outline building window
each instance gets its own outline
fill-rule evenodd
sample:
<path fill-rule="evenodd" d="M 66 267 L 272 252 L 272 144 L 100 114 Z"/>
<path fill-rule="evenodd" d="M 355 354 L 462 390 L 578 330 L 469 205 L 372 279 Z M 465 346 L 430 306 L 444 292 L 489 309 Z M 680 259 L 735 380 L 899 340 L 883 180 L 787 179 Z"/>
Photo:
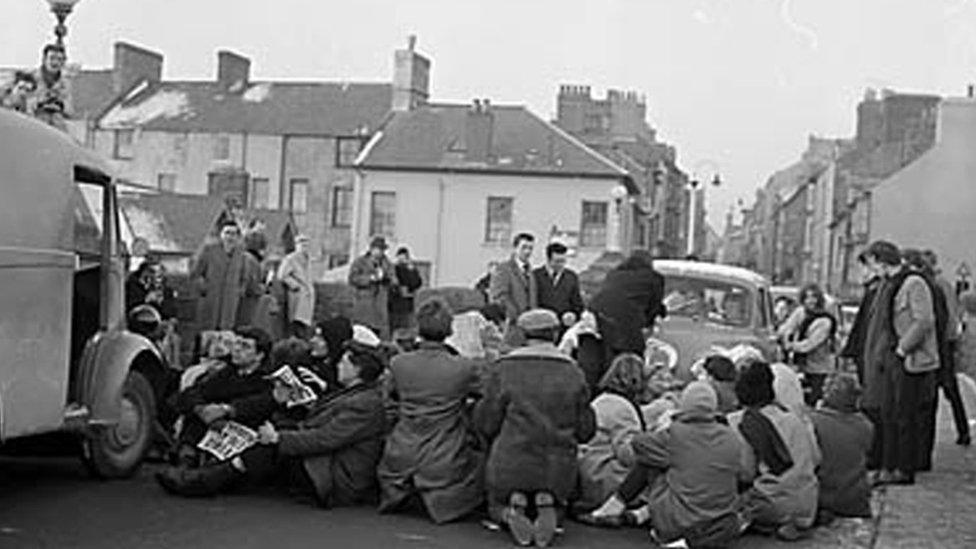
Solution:
<path fill-rule="evenodd" d="M 333 188 L 332 199 L 331 222 L 332 227 L 339 228 L 346 228 L 351 227 L 353 199 L 353 188 L 337 186 Z"/>
<path fill-rule="evenodd" d="M 370 236 L 381 236 L 394 238 L 396 225 L 396 194 L 393 192 L 373 192 L 371 196 L 370 227 Z"/>
<path fill-rule="evenodd" d="M 230 137 L 227 135 L 216 135 L 214 138 L 214 160 L 230 160 Z"/>
<path fill-rule="evenodd" d="M 303 213 L 307 212 L 308 188 L 308 179 L 291 179 L 289 187 L 290 191 L 290 211 L 297 213 Z"/>
<path fill-rule="evenodd" d="M 119 129 L 114 131 L 114 138 L 113 157 L 116 159 L 133 159 L 134 129 Z"/>
<path fill-rule="evenodd" d="M 492 244 L 508 244 L 512 237 L 512 229 L 513 209 L 514 199 L 511 197 L 488 197 L 487 202 L 486 227 L 485 234 L 485 242 Z"/>
<path fill-rule="evenodd" d="M 580 237 L 580 245 L 583 247 L 605 247 L 607 242 L 607 234 L 608 202 L 586 201 L 582 202 L 582 215 Z"/>
<path fill-rule="evenodd" d="M 250 183 L 249 202 L 249 207 L 253 209 L 270 209 L 270 183 L 268 178 L 253 178 Z"/>
<path fill-rule="evenodd" d="M 336 166 L 341 167 L 350 167 L 354 165 L 355 161 L 363 147 L 363 139 L 359 137 L 339 137 L 336 142 Z"/>
<path fill-rule="evenodd" d="M 159 173 L 157 177 L 157 186 L 160 191 L 169 192 L 175 192 L 177 176 L 173 173 Z"/>

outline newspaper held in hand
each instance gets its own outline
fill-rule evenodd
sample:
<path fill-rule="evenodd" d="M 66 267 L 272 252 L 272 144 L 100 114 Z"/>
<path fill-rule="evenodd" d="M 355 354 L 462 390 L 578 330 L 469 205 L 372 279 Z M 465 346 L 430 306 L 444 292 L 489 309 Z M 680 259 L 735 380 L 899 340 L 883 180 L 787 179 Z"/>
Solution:
<path fill-rule="evenodd" d="M 243 425 L 233 421 L 227 421 L 219 431 L 212 429 L 208 430 L 206 434 L 197 447 L 210 453 L 222 461 L 232 458 L 255 444 L 258 438 L 258 433 Z"/>
<path fill-rule="evenodd" d="M 287 390 L 287 395 L 286 406 L 289 408 L 302 405 L 315 401 L 317 397 L 313 389 L 302 381 L 294 372 L 290 366 L 286 364 L 269 376 L 272 381 Z"/>

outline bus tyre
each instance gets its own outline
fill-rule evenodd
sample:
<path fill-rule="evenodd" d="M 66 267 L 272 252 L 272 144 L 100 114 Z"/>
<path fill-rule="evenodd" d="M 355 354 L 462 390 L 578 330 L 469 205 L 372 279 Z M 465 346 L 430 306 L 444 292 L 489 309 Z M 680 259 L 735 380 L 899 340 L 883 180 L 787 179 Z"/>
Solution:
<path fill-rule="evenodd" d="M 121 416 L 118 424 L 104 427 L 97 427 L 85 438 L 83 450 L 85 463 L 91 473 L 97 477 L 109 479 L 124 478 L 132 475 L 138 467 L 152 440 L 156 409 L 154 392 L 152 386 L 143 374 L 137 371 L 130 371 L 123 388 Z"/>

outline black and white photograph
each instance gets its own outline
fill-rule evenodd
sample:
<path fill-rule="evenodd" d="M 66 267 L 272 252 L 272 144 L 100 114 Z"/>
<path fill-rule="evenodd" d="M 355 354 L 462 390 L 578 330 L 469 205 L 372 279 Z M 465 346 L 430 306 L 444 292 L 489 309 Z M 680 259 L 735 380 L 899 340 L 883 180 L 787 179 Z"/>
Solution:
<path fill-rule="evenodd" d="M 0 549 L 414 549 L 542 547 L 589 549 L 970 549 L 976 546 L 976 164 L 976 0 L 102 0 L 3 0 L 0 19 Z"/>

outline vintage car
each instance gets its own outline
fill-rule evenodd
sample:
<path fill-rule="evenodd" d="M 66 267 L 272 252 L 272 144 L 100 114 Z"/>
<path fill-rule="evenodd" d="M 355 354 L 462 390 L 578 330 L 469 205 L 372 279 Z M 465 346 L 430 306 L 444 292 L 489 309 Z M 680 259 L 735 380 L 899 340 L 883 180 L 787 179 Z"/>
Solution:
<path fill-rule="evenodd" d="M 0 451 L 8 451 L 26 438 L 60 432 L 74 433 L 82 440 L 83 457 L 93 473 L 106 478 L 130 475 L 137 468 L 153 434 L 156 401 L 161 397 L 165 367 L 157 348 L 148 339 L 126 330 L 123 291 L 127 259 L 120 237 L 116 189 L 106 161 L 74 142 L 68 135 L 13 111 L 0 111 L 0 184 L 4 194 L 0 204 Z"/>
<path fill-rule="evenodd" d="M 657 328 L 649 343 L 649 348 L 659 347 L 665 355 L 671 355 L 676 376 L 685 380 L 691 379 L 691 366 L 714 348 L 728 349 L 740 345 L 748 345 L 759 349 L 768 360 L 777 360 L 779 355 L 775 339 L 772 317 L 772 300 L 767 279 L 754 272 L 743 268 L 705 262 L 676 260 L 654 260 L 654 267 L 665 279 L 664 302 L 668 309 L 668 316 L 658 322 Z"/>

